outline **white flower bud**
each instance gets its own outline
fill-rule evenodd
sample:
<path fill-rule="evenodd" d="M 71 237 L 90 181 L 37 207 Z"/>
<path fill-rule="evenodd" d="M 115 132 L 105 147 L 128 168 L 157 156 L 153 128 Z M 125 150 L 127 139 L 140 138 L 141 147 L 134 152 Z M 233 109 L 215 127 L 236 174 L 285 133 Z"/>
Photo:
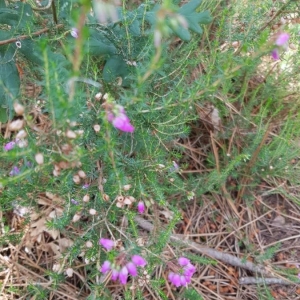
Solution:
<path fill-rule="evenodd" d="M 80 184 L 80 177 L 78 175 L 74 175 L 73 178 L 74 183 L 76 184 Z"/>
<path fill-rule="evenodd" d="M 60 171 L 55 169 L 54 168 L 53 172 L 52 172 L 55 177 L 58 177 L 60 175 Z"/>
<path fill-rule="evenodd" d="M 73 217 L 72 222 L 74 222 L 74 223 L 80 220 L 81 216 L 80 214 L 76 213 Z"/>
<path fill-rule="evenodd" d="M 65 272 L 68 277 L 72 277 L 73 276 L 73 272 L 74 272 L 72 268 L 67 268 Z"/>
<path fill-rule="evenodd" d="M 133 204 L 132 203 L 132 201 L 127 197 L 125 197 L 124 204 L 129 205 Z"/>
<path fill-rule="evenodd" d="M 107 101 L 109 96 L 106 92 L 103 96 L 103 100 Z"/>
<path fill-rule="evenodd" d="M 14 103 L 14 109 L 17 115 L 21 115 L 20 116 L 24 114 L 24 106 L 18 103 Z"/>
<path fill-rule="evenodd" d="M 44 157 L 42 153 L 38 153 L 35 155 L 35 159 L 38 164 L 41 165 L 44 163 Z"/>
<path fill-rule="evenodd" d="M 102 97 L 102 93 L 100 92 L 96 94 L 94 98 L 96 99 L 94 100 L 100 101 Z"/>
<path fill-rule="evenodd" d="M 87 193 L 83 198 L 83 202 L 89 202 L 90 198 L 90 197 Z"/>
<path fill-rule="evenodd" d="M 16 140 L 22 139 L 26 137 L 27 136 L 27 132 L 26 131 L 22 129 L 22 130 L 19 131 L 16 136 Z"/>
<path fill-rule="evenodd" d="M 86 179 L 86 173 L 82 170 L 78 171 L 78 173 L 79 177 L 84 179 L 85 177 Z"/>
<path fill-rule="evenodd" d="M 123 189 L 126 191 L 128 191 L 132 186 L 129 184 L 125 185 L 124 184 Z"/>
<path fill-rule="evenodd" d="M 8 129 L 11 131 L 18 131 L 22 129 L 24 125 L 24 120 L 22 119 L 18 119 L 14 121 L 9 124 Z"/>
<path fill-rule="evenodd" d="M 96 124 L 93 126 L 95 132 L 99 132 L 101 128 L 100 125 Z"/>
<path fill-rule="evenodd" d="M 74 131 L 70 130 L 69 129 L 66 133 L 66 136 L 71 139 L 75 139 L 76 137 L 76 133 Z"/>
<path fill-rule="evenodd" d="M 21 140 L 17 140 L 17 144 L 19 148 L 24 148 L 28 146 L 28 141 L 25 139 L 19 139 Z"/>
<path fill-rule="evenodd" d="M 52 269 L 54 272 L 58 272 L 60 269 L 61 265 L 58 263 L 57 263 L 53 265 Z"/>
<path fill-rule="evenodd" d="M 89 211 L 90 215 L 96 215 L 97 213 L 98 212 L 94 209 L 90 209 Z"/>
<path fill-rule="evenodd" d="M 93 243 L 91 241 L 87 241 L 86 244 L 85 244 L 87 248 L 92 248 L 93 247 Z"/>

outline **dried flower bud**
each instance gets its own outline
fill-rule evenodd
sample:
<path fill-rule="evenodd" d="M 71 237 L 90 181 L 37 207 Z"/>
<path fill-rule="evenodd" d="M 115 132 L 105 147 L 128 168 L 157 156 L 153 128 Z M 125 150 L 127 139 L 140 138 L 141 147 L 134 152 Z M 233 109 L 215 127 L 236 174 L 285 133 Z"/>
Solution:
<path fill-rule="evenodd" d="M 95 98 L 96 101 L 100 101 L 102 98 L 102 93 L 100 92 L 96 94 L 94 98 Z"/>
<path fill-rule="evenodd" d="M 72 222 L 74 222 L 74 223 L 80 220 L 81 216 L 79 213 L 76 213 L 73 217 Z"/>
<path fill-rule="evenodd" d="M 80 129 L 81 130 L 75 130 L 75 133 L 79 135 L 80 136 L 82 136 L 84 134 L 84 130 Z"/>
<path fill-rule="evenodd" d="M 95 132 L 99 132 L 101 128 L 100 125 L 96 124 L 93 126 Z"/>
<path fill-rule="evenodd" d="M 103 96 L 103 100 L 107 101 L 109 96 L 106 92 Z"/>
<path fill-rule="evenodd" d="M 68 277 L 72 277 L 73 276 L 73 272 L 74 272 L 72 268 L 67 268 L 65 272 Z"/>
<path fill-rule="evenodd" d="M 35 155 L 35 159 L 38 164 L 41 165 L 44 163 L 44 157 L 42 153 L 38 153 Z"/>
<path fill-rule="evenodd" d="M 123 208 L 124 204 L 120 202 L 117 202 L 116 205 L 118 208 Z"/>
<path fill-rule="evenodd" d="M 17 146 L 20 148 L 24 148 L 28 146 L 28 141 L 25 139 L 19 139 L 21 140 L 17 140 Z"/>
<path fill-rule="evenodd" d="M 84 178 L 82 179 L 86 178 L 86 173 L 82 170 L 78 171 L 78 173 L 79 177 Z"/>
<path fill-rule="evenodd" d="M 66 135 L 67 137 L 71 139 L 75 139 L 76 137 L 76 133 L 75 132 L 71 130 L 67 130 Z"/>
<path fill-rule="evenodd" d="M 97 213 L 98 212 L 94 209 L 90 209 L 89 211 L 90 215 L 96 215 Z"/>
<path fill-rule="evenodd" d="M 9 124 L 8 129 L 11 131 L 18 131 L 22 129 L 24 125 L 24 120 L 22 119 L 18 119 L 14 121 Z"/>
<path fill-rule="evenodd" d="M 60 269 L 61 265 L 59 263 L 55 263 L 52 268 L 52 269 L 54 272 L 58 272 Z"/>
<path fill-rule="evenodd" d="M 27 132 L 25 130 L 21 130 L 17 133 L 16 138 L 16 140 L 24 139 L 27 135 Z"/>
<path fill-rule="evenodd" d="M 91 241 L 87 241 L 86 244 L 85 244 L 87 248 L 92 248 L 93 247 L 93 243 Z"/>
<path fill-rule="evenodd" d="M 14 109 L 16 113 L 16 114 L 20 116 L 24 114 L 24 106 L 18 103 L 14 103 Z"/>
<path fill-rule="evenodd" d="M 232 43 L 232 47 L 234 48 L 238 48 L 239 46 L 239 41 L 235 41 L 233 42 Z"/>
<path fill-rule="evenodd" d="M 126 196 L 123 203 L 126 205 L 131 205 L 132 203 L 132 201 L 127 197 Z"/>
<path fill-rule="evenodd" d="M 105 201 L 109 201 L 109 197 L 110 198 L 107 194 L 103 194 L 103 200 Z"/>
<path fill-rule="evenodd" d="M 69 167 L 69 163 L 65 161 L 61 161 L 58 163 L 58 167 L 61 169 L 68 169 Z"/>
<path fill-rule="evenodd" d="M 84 194 L 83 201 L 83 202 L 87 202 L 85 203 L 89 202 L 90 198 L 90 197 L 87 193 L 85 196 Z"/>
<path fill-rule="evenodd" d="M 78 175 L 74 175 L 73 178 L 74 183 L 76 184 L 80 184 L 80 177 Z"/>
<path fill-rule="evenodd" d="M 123 188 L 126 192 L 127 191 L 133 186 L 129 184 L 125 185 L 124 184 Z"/>
<path fill-rule="evenodd" d="M 137 201 L 136 200 L 133 196 L 128 196 L 129 199 L 133 202 Z"/>
<path fill-rule="evenodd" d="M 55 177 L 58 177 L 60 175 L 60 171 L 55 169 L 54 168 L 53 172 L 52 172 Z"/>
<path fill-rule="evenodd" d="M 71 151 L 72 150 L 72 146 L 68 144 L 63 144 L 61 148 L 61 149 L 63 153 L 68 155 Z"/>

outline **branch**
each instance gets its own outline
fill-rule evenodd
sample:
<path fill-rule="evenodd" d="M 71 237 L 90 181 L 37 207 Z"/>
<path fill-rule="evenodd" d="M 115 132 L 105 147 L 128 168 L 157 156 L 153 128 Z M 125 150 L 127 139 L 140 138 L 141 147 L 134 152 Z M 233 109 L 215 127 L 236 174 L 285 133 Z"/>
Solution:
<path fill-rule="evenodd" d="M 246 277 L 241 277 L 239 280 L 239 284 L 241 285 L 260 284 L 268 285 L 275 284 L 288 285 L 295 284 L 297 284 L 292 282 L 277 278 L 264 278 Z"/>
<path fill-rule="evenodd" d="M 174 234 L 170 236 L 170 239 L 179 243 L 185 246 L 191 247 L 195 251 L 202 254 L 206 255 L 212 258 L 216 259 L 233 266 L 238 267 L 257 273 L 262 274 L 260 275 L 270 276 L 269 272 L 265 270 L 264 266 L 260 265 L 256 265 L 249 261 L 244 262 L 239 258 L 227 253 L 222 252 L 199 244 L 188 240 L 184 240 L 184 235 Z M 146 230 L 150 232 L 154 230 L 154 226 L 149 222 L 136 215 L 135 220 L 139 226 Z"/>
<path fill-rule="evenodd" d="M 1 41 L 0 42 L 0 46 L 3 45 L 15 42 L 17 41 L 27 39 L 32 37 L 30 36 L 36 36 L 46 32 L 52 29 L 53 28 L 46 28 L 41 30 L 40 30 L 31 34 L 32 35 L 23 35 L 16 37 L 18 38 L 13 38 Z M 64 26 L 63 24 L 59 24 L 54 27 L 56 29 L 60 28 Z"/>

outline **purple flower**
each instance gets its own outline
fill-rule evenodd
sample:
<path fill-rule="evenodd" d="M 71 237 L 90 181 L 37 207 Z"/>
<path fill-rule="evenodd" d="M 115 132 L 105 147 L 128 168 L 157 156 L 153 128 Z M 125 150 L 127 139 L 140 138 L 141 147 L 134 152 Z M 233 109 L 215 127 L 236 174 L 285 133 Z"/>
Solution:
<path fill-rule="evenodd" d="M 196 267 L 193 265 L 189 263 L 190 264 L 186 265 L 183 269 L 184 269 L 184 275 L 191 277 L 192 277 L 196 270 Z"/>
<path fill-rule="evenodd" d="M 17 166 L 13 166 L 13 167 L 9 174 L 11 176 L 15 176 L 19 174 L 20 174 L 20 170 Z"/>
<path fill-rule="evenodd" d="M 112 269 L 112 272 L 111 279 L 115 281 L 119 278 L 119 271 L 115 269 Z"/>
<path fill-rule="evenodd" d="M 78 205 L 78 201 L 74 200 L 75 199 L 71 199 L 71 203 L 75 205 Z"/>
<path fill-rule="evenodd" d="M 279 35 L 276 40 L 275 43 L 275 45 L 282 47 L 287 47 L 288 43 L 288 41 L 290 37 L 288 33 L 282 32 L 284 33 L 279 34 Z"/>
<path fill-rule="evenodd" d="M 279 50 L 276 48 L 272 50 L 271 55 L 274 60 L 278 60 L 280 58 L 279 54 Z"/>
<path fill-rule="evenodd" d="M 101 238 L 99 242 L 107 251 L 110 251 L 114 246 L 115 245 L 114 241 L 113 241 L 109 239 Z"/>
<path fill-rule="evenodd" d="M 137 276 L 138 272 L 137 274 L 137 269 L 135 264 L 132 262 L 128 262 L 130 263 L 127 263 L 126 267 L 127 267 L 129 274 L 133 276 Z"/>
<path fill-rule="evenodd" d="M 120 270 L 119 275 L 119 279 L 121 284 L 125 284 L 127 283 L 128 271 L 127 267 L 125 266 Z"/>
<path fill-rule="evenodd" d="M 89 185 L 90 184 L 84 184 L 82 187 L 82 189 L 88 189 Z"/>
<path fill-rule="evenodd" d="M 72 28 L 70 34 L 71 32 L 71 36 L 75 38 L 79 38 L 78 37 L 79 32 L 77 28 Z"/>
<path fill-rule="evenodd" d="M 280 58 L 278 46 L 280 48 L 287 49 L 288 45 L 288 42 L 290 37 L 288 33 L 282 32 L 284 33 L 280 33 L 274 43 L 276 47 L 272 50 L 271 55 L 274 60 L 278 60 Z"/>
<path fill-rule="evenodd" d="M 145 212 L 145 206 L 144 202 L 140 201 L 137 206 L 138 211 L 141 215 L 142 214 Z"/>
<path fill-rule="evenodd" d="M 182 268 L 178 273 L 170 272 L 168 276 L 169 281 L 174 285 L 177 287 L 182 286 L 187 286 L 187 284 L 191 282 L 191 278 L 195 272 L 196 271 L 196 267 L 190 263 L 190 260 L 184 257 L 180 257 L 178 260 L 178 263 Z"/>
<path fill-rule="evenodd" d="M 125 132 L 134 132 L 134 127 L 130 122 L 130 120 L 126 114 L 124 108 L 120 105 L 115 105 L 112 111 L 107 111 L 107 120 L 112 123 L 113 126 L 118 129 Z"/>
<path fill-rule="evenodd" d="M 131 259 L 133 263 L 137 266 L 141 266 L 142 267 L 146 266 L 147 262 L 144 258 L 138 255 L 133 255 Z"/>
<path fill-rule="evenodd" d="M 12 150 L 15 146 L 17 144 L 13 141 L 10 142 L 4 145 L 4 151 L 9 151 Z"/>
<path fill-rule="evenodd" d="M 111 270 L 111 263 L 108 261 L 104 261 L 104 262 L 101 268 L 101 272 L 105 274 L 107 272 L 110 270 Z"/>
<path fill-rule="evenodd" d="M 180 257 L 178 260 L 179 265 L 181 266 L 185 266 L 189 264 L 190 262 L 190 260 L 185 257 Z"/>

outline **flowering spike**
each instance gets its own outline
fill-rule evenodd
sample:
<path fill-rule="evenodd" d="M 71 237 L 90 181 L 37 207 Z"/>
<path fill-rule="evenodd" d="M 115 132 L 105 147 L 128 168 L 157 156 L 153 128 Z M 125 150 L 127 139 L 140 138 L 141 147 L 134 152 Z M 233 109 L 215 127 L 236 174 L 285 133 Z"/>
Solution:
<path fill-rule="evenodd" d="M 99 242 L 107 251 L 110 251 L 114 246 L 115 245 L 114 241 L 113 241 L 109 239 L 101 238 Z"/>

